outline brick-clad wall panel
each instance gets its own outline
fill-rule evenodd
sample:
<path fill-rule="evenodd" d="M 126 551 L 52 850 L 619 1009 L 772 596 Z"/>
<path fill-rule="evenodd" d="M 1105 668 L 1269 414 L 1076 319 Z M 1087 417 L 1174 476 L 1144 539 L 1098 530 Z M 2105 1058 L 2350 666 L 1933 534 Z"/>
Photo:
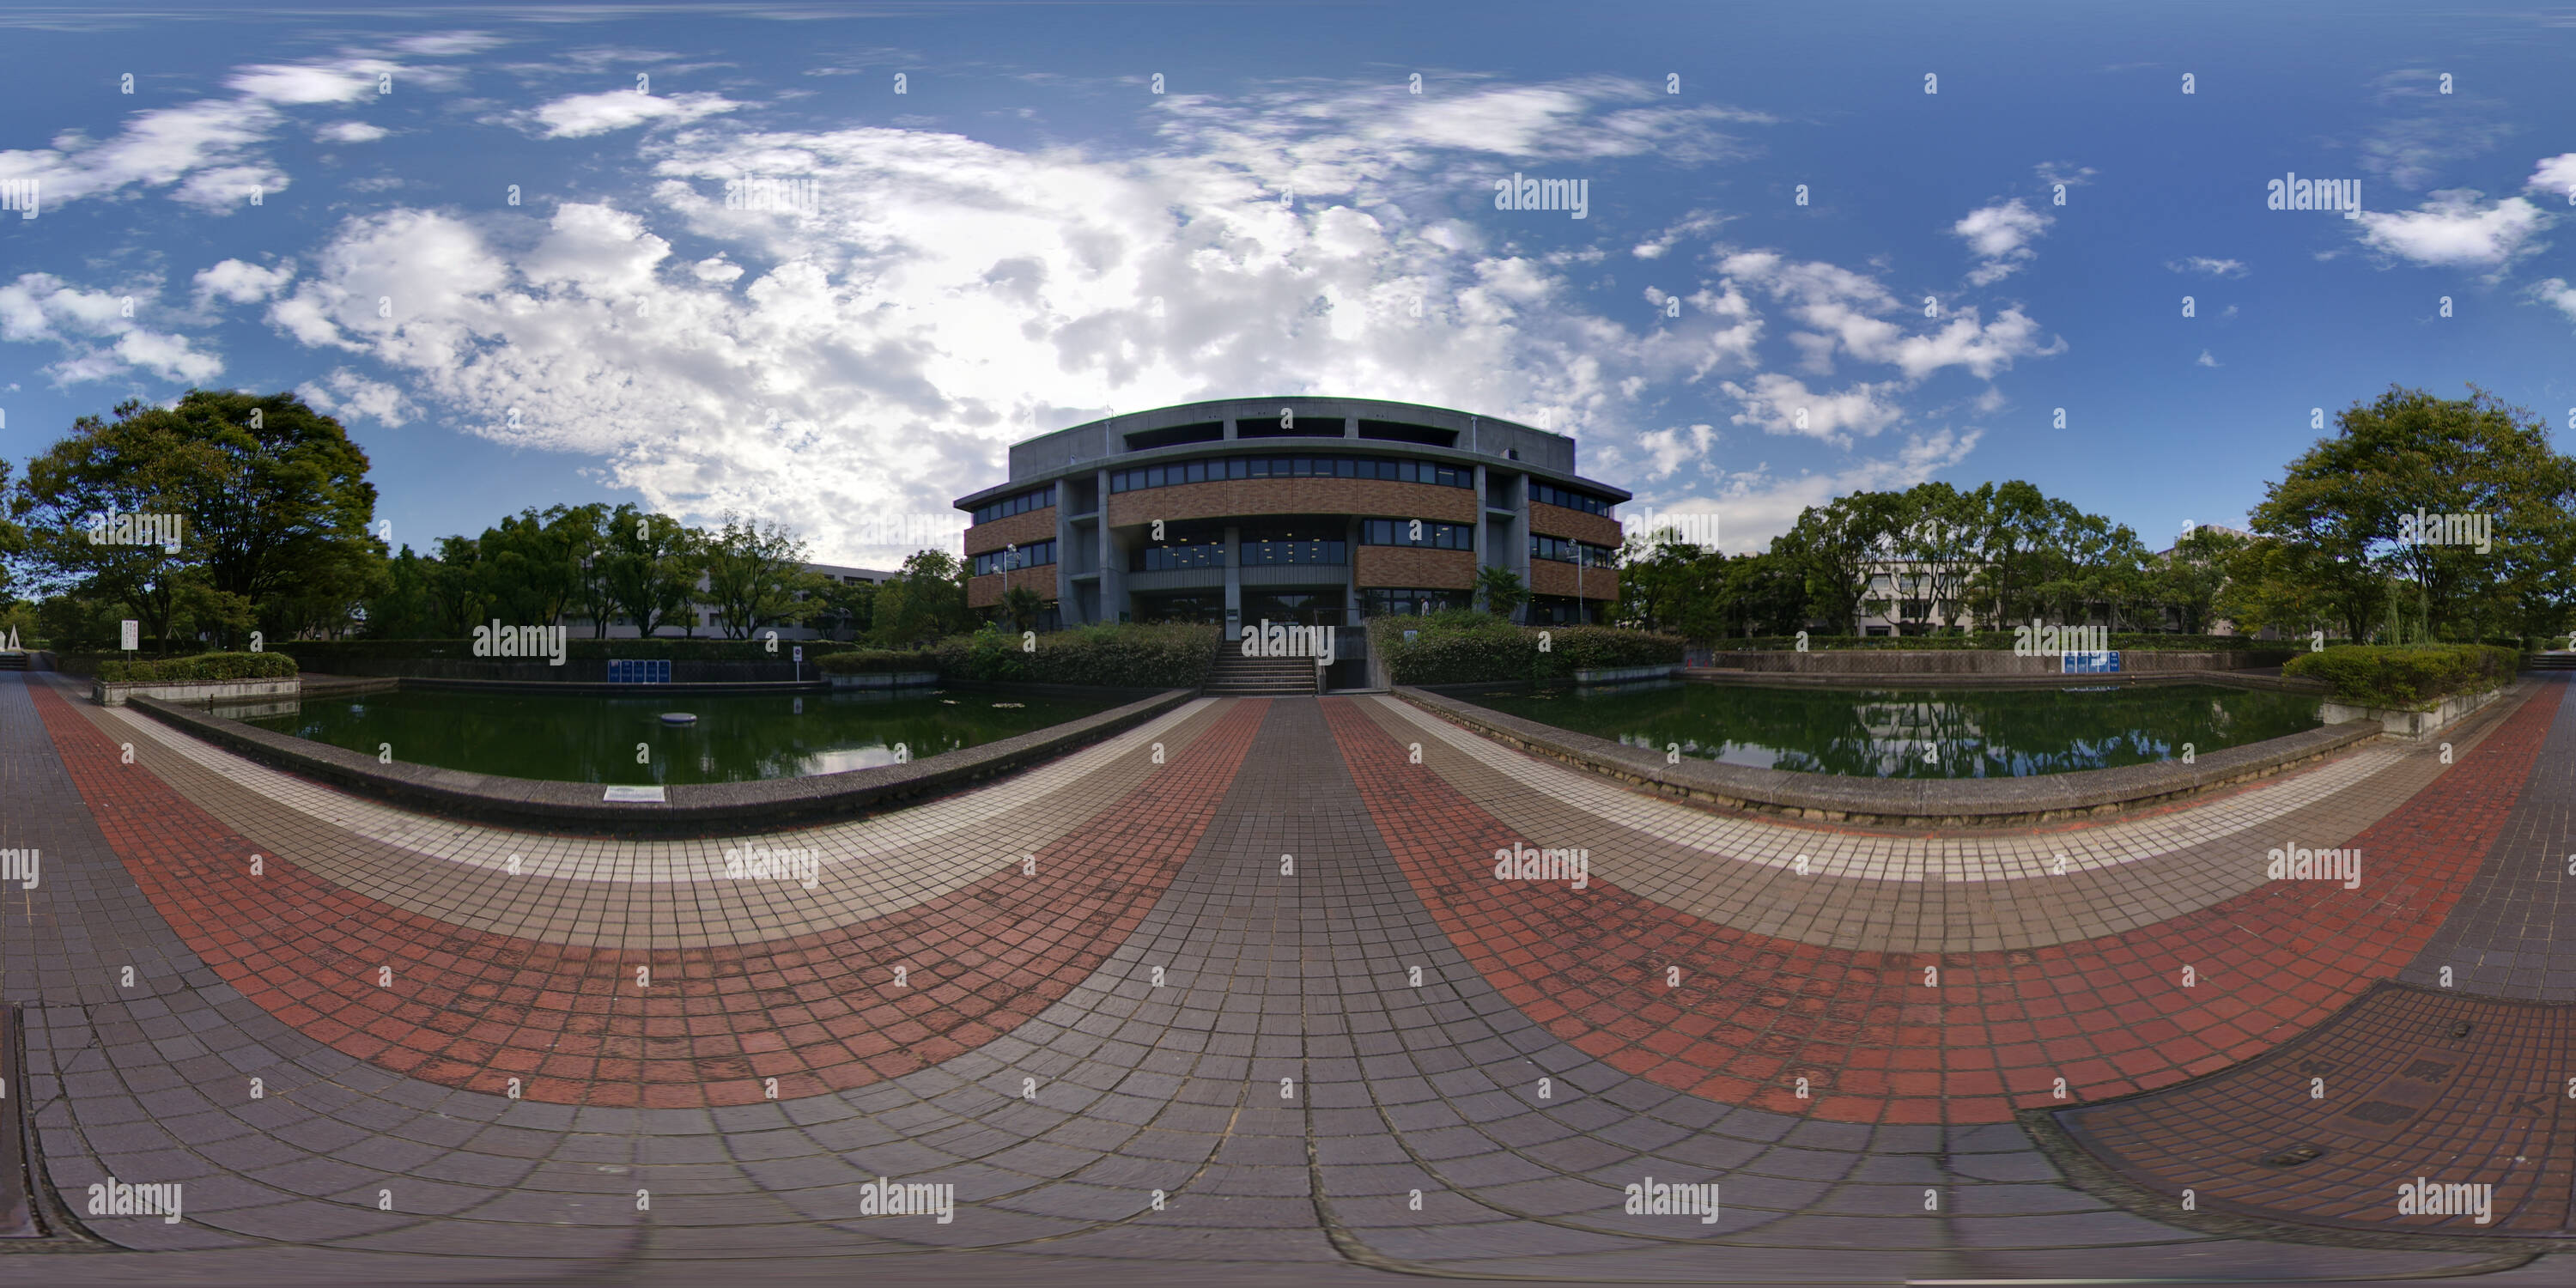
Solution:
<path fill-rule="evenodd" d="M 1533 594 L 1572 596 L 1577 593 L 1577 566 L 1571 563 L 1533 558 L 1530 562 L 1530 589 Z M 1584 598 L 1596 600 L 1616 599 L 1618 593 L 1618 574 L 1614 569 L 1586 568 L 1581 571 L 1580 589 Z"/>
<path fill-rule="evenodd" d="M 1530 530 L 1535 534 L 1575 539 L 1614 548 L 1623 542 L 1623 533 L 1617 519 L 1542 503 L 1533 502 L 1530 506 Z"/>
<path fill-rule="evenodd" d="M 999 573 L 970 577 L 967 586 L 969 607 L 978 609 L 997 605 L 1000 601 L 1003 589 L 1004 575 Z"/>
<path fill-rule="evenodd" d="M 1025 545 L 1054 538 L 1056 534 L 1056 511 L 1054 507 L 1046 507 L 966 529 L 963 548 L 968 557 L 1000 550 L 1007 545 Z"/>
<path fill-rule="evenodd" d="M 1109 499 L 1107 522 L 1114 526 L 1141 524 L 1157 519 L 1169 521 L 1267 514 L 1348 514 L 1472 523 L 1477 519 L 1476 493 L 1471 489 L 1426 484 L 1336 478 L 1237 480 L 1188 484 L 1114 494 Z"/>
<path fill-rule="evenodd" d="M 1357 546 L 1356 583 L 1361 586 L 1437 589 L 1466 589 L 1474 587 L 1475 556 L 1472 552 L 1388 546 Z"/>

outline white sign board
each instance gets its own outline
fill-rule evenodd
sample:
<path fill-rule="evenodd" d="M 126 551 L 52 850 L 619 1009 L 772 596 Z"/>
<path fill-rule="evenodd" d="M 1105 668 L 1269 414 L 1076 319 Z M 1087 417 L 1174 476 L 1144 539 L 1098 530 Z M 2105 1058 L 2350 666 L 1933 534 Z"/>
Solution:
<path fill-rule="evenodd" d="M 792 650 L 794 662 L 801 664 L 803 651 L 801 645 L 795 645 Z"/>
<path fill-rule="evenodd" d="M 649 786 L 607 786 L 603 800 L 607 802 L 652 803 L 666 803 L 664 788 L 659 785 Z"/>
<path fill-rule="evenodd" d="M 128 651 L 139 651 L 139 624 L 137 620 L 128 619 L 121 622 L 121 649 Z"/>

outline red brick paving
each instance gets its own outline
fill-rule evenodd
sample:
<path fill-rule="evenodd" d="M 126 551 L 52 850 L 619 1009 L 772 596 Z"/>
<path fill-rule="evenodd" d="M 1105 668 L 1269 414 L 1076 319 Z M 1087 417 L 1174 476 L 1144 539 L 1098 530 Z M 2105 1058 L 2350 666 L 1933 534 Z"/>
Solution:
<path fill-rule="evenodd" d="M 516 1076 L 524 1099 L 561 1103 L 679 1108 L 760 1101 L 772 1076 L 781 1100 L 869 1084 L 951 1059 L 1027 1022 L 1086 978 L 1131 932 L 1188 857 L 1247 753 L 1269 703 L 1244 700 L 1139 787 L 1039 854 L 1036 878 L 1011 869 L 905 911 L 833 931 L 755 945 L 643 951 L 564 946 L 470 930 L 351 893 L 272 854 L 261 877 L 249 876 L 247 857 L 259 848 L 143 770 L 118 764 L 118 746 L 47 686 L 29 686 L 51 738 L 100 829 L 157 911 L 213 971 L 281 1021 L 345 1053 L 436 1084 L 500 1094 Z M 908 966 L 910 987 L 892 987 L 894 964 Z M 636 988 L 636 967 L 651 967 L 651 987 Z M 378 986 L 378 966 L 394 967 L 391 987 Z"/>
<path fill-rule="evenodd" d="M 2326 882 L 2281 882 L 2139 931 L 2037 949 L 1987 953 L 1891 954 L 1819 948 L 1712 924 L 1591 879 L 1588 888 L 1494 879 L 1491 854 L 1514 845 L 1581 845 L 1580 838 L 1520 836 L 1471 803 L 1344 698 L 1324 700 L 1327 718 L 1376 825 L 1439 926 L 1470 962 L 1513 1003 L 1559 1038 L 1631 1074 L 1727 1103 L 1858 1123 L 2003 1123 L 2017 1107 L 2054 1105 L 2053 1080 L 2063 1076 L 2075 1101 L 2159 1088 L 2251 1058 L 2310 1028 L 2412 959 L 2465 889 L 2523 786 L 2558 704 L 2527 702 L 2457 766 L 2353 840 L 2369 861 L 2361 890 Z M 1813 1099 L 1795 1098 L 1796 1078 L 1808 1078 Z M 1666 968 L 1678 965 L 1682 986 L 1666 988 Z M 2196 987 L 2181 987 L 2183 966 L 2196 969 Z M 1937 987 L 1924 985 L 1924 967 L 1939 967 Z"/>

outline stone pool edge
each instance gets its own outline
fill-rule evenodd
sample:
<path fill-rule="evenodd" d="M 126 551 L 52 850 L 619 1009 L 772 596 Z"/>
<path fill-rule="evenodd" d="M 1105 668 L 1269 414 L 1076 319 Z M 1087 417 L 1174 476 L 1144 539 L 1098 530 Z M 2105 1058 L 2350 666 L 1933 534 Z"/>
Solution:
<path fill-rule="evenodd" d="M 1669 797 L 1702 804 L 1816 821 L 1876 827 L 2006 828 L 2096 817 L 2179 800 L 2324 760 L 2382 735 L 2379 721 L 2357 720 L 2198 755 L 2192 765 L 2168 762 L 2011 779 L 1865 779 L 1758 768 L 1691 759 L 1669 766 L 1660 755 L 1595 736 L 1577 733 L 1408 686 L 1398 686 L 1392 695 L 1487 739 Z M 2482 715 L 2520 705 L 2516 700 L 2490 703 Z"/>
<path fill-rule="evenodd" d="M 909 763 L 788 779 L 669 786 L 663 803 L 607 803 L 601 786 L 480 774 L 401 762 L 382 763 L 359 752 L 302 739 L 160 700 L 136 697 L 127 707 L 263 764 L 402 807 L 473 822 L 556 833 L 624 839 L 722 835 L 833 822 L 882 808 L 910 804 L 1032 765 L 1125 731 L 1197 697 L 1195 689 L 1169 689 L 1112 709 L 987 744 L 950 751 Z"/>

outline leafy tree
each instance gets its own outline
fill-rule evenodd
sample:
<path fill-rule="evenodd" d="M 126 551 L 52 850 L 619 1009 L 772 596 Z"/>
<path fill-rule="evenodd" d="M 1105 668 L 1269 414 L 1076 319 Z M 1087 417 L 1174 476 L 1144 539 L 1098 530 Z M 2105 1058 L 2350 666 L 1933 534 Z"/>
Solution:
<path fill-rule="evenodd" d="M 700 535 L 666 515 L 644 513 L 632 504 L 621 504 L 609 519 L 604 551 L 606 592 L 618 611 L 635 622 L 642 637 L 650 638 L 663 626 L 685 622 L 692 637 L 696 624 L 693 604 L 699 575 L 704 565 Z"/>
<path fill-rule="evenodd" d="M 1529 600 L 1529 592 L 1519 576 L 1506 568 L 1485 565 L 1477 570 L 1474 589 L 1486 612 L 1498 618 L 1509 619 Z"/>
<path fill-rule="evenodd" d="M 728 638 L 745 639 L 760 624 L 790 618 L 800 611 L 796 600 L 797 578 L 807 557 L 807 545 L 776 523 L 762 525 L 727 512 L 720 529 L 703 540 L 708 596 L 715 606 L 719 622 Z"/>
<path fill-rule="evenodd" d="M 1012 622 L 1014 629 L 1025 632 L 1034 629 L 1046 603 L 1035 590 L 1024 585 L 1009 587 L 1000 598 L 1001 613 Z"/>
<path fill-rule="evenodd" d="M 1788 557 L 1801 570 L 1809 607 L 1857 635 L 1863 605 L 1870 594 L 1872 571 L 1891 555 L 1891 538 L 1900 517 L 1896 494 L 1864 492 L 1838 497 L 1822 506 L 1807 506 L 1790 532 L 1774 543 L 1773 550 Z"/>
<path fill-rule="evenodd" d="M 2325 592 L 2335 616 L 2354 639 L 2384 616 L 2392 578 L 2417 586 L 2432 633 L 2453 637 L 2555 629 L 2569 600 L 2565 556 L 2576 543 L 2568 507 L 2576 497 L 2576 467 L 2550 449 L 2547 429 L 2525 410 L 2505 406 L 2474 385 L 2467 399 L 2438 399 L 2425 392 L 2393 386 L 2367 407 L 2358 402 L 2337 416 L 2338 431 L 2292 462 L 2251 517 L 2256 531 L 2303 548 L 2293 565 Z M 2489 547 L 2401 541 L 2401 520 L 2419 513 L 2482 515 L 2492 525 Z"/>
<path fill-rule="evenodd" d="M 920 550 L 905 560 L 899 572 L 876 591 L 875 632 L 882 642 L 894 645 L 923 643 L 968 631 L 975 624 L 966 604 L 967 567 L 958 557 L 942 551 Z"/>

